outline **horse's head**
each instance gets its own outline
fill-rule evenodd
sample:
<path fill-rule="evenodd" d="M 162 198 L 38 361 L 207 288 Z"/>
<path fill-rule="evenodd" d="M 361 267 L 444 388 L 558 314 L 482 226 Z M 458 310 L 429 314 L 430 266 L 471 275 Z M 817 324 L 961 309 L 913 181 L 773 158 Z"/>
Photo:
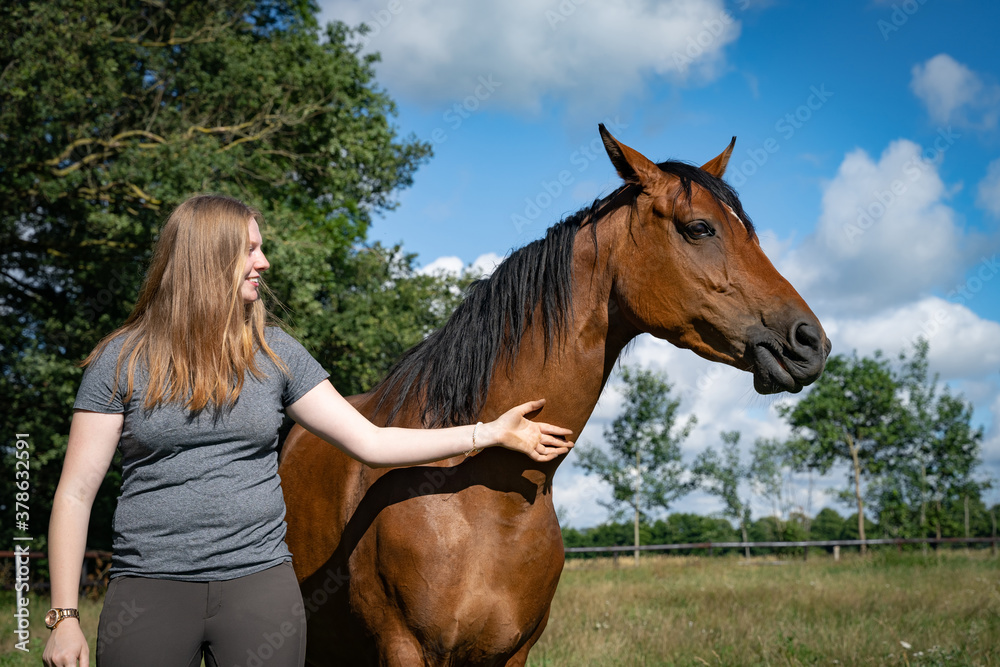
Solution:
<path fill-rule="evenodd" d="M 793 287 L 781 276 L 766 257 L 734 191 L 721 180 L 735 143 L 700 168 L 672 161 L 658 165 L 617 140 L 601 124 L 600 131 L 610 159 L 628 186 L 620 192 L 629 205 L 628 223 L 615 235 L 614 300 L 632 325 L 711 360 L 726 363 L 754 373 L 754 387 L 759 393 L 796 392 L 820 377 L 831 347 L 820 322 Z"/>

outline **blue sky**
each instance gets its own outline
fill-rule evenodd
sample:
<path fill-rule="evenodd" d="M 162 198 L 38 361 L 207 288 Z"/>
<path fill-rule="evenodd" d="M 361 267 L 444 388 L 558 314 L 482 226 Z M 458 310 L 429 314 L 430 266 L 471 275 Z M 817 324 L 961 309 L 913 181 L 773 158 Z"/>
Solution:
<path fill-rule="evenodd" d="M 702 164 L 738 137 L 727 178 L 737 189 L 771 259 L 814 308 L 839 352 L 899 352 L 919 333 L 930 337 L 932 369 L 976 404 L 976 419 L 986 430 L 983 471 L 1000 479 L 1000 61 L 994 33 L 1000 22 L 1000 5 L 984 1 L 928 0 L 847 2 L 561 0 L 466 3 L 455 0 L 324 0 L 320 19 L 370 24 L 364 49 L 381 53 L 377 79 L 397 102 L 399 131 L 433 143 L 435 156 L 417 172 L 413 187 L 400 193 L 396 210 L 377 217 L 370 237 L 388 244 L 401 243 L 430 271 L 479 264 L 487 269 L 504 254 L 542 235 L 547 227 L 618 186 L 618 179 L 600 147 L 596 125 L 603 121 L 620 140 L 656 160 L 679 159 Z M 750 377 L 645 336 L 624 361 L 666 371 L 699 423 L 685 450 L 689 456 L 718 441 L 718 431 L 735 428 L 744 432 L 744 441 L 787 434 L 774 409 L 783 399 L 761 399 L 752 393 Z M 572 526 L 595 525 L 606 516 L 594 499 L 607 491 L 567 462 L 556 477 L 556 501 Z M 606 392 L 581 440 L 600 445 L 602 427 L 617 413 L 618 397 L 613 387 Z M 718 508 L 713 499 L 694 493 L 672 509 L 707 512 Z M 814 512 L 833 500 L 819 492 L 799 503 Z M 840 472 L 824 484 L 841 486 Z"/>

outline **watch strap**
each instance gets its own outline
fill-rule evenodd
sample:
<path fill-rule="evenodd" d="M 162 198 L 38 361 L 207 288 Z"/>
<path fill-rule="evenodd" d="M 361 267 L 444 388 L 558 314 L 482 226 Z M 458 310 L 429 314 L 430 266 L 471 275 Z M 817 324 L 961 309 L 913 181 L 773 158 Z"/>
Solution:
<path fill-rule="evenodd" d="M 71 617 L 79 619 L 79 613 L 77 609 L 73 608 L 52 608 L 46 615 L 46 624 L 50 629 L 54 629 L 61 621 Z M 49 616 L 53 611 L 55 617 L 49 625 Z"/>

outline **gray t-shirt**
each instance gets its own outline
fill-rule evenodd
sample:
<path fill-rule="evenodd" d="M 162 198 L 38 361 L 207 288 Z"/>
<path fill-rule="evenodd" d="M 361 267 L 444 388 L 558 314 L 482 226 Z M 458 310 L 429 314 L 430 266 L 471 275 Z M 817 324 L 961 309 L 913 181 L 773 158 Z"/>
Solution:
<path fill-rule="evenodd" d="M 292 558 L 285 542 L 285 507 L 277 469 L 278 432 L 282 423 L 284 407 L 295 402 L 329 375 L 300 344 L 283 331 L 272 327 L 265 332 L 268 345 L 288 365 L 290 377 L 284 374 L 260 351 L 255 360 L 267 377 L 259 380 L 247 372 L 240 396 L 232 410 L 217 412 L 210 408 L 195 416 L 175 403 L 147 412 L 142 405 L 149 376 L 143 368 L 136 369 L 133 394 L 127 403 L 122 402 L 127 381 L 124 369 L 115 387 L 115 365 L 125 337 L 115 338 L 86 370 L 73 408 L 104 413 L 125 414 L 119 447 L 122 453 L 122 485 L 115 516 L 111 577 L 129 575 L 187 581 L 225 580 L 256 573 Z"/>

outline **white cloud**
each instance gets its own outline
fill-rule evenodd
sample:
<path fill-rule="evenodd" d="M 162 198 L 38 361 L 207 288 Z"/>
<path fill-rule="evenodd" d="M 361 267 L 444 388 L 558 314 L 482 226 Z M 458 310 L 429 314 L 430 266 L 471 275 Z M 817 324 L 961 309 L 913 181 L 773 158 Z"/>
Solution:
<path fill-rule="evenodd" d="M 1000 158 L 989 164 L 986 175 L 978 185 L 977 200 L 977 204 L 982 208 L 988 211 L 996 217 L 1000 217 Z"/>
<path fill-rule="evenodd" d="M 418 270 L 419 274 L 433 275 L 449 274 L 455 276 L 461 275 L 465 271 L 471 271 L 479 275 L 488 276 L 505 258 L 495 253 L 490 252 L 479 256 L 468 267 L 458 256 L 445 256 L 439 257 Z"/>
<path fill-rule="evenodd" d="M 460 275 L 465 267 L 464 262 L 458 256 L 444 256 L 436 259 L 419 269 L 417 273 L 428 275 L 439 275 L 443 274 Z"/>
<path fill-rule="evenodd" d="M 777 263 L 789 280 L 812 305 L 833 313 L 866 314 L 920 297 L 934 288 L 948 288 L 956 282 L 968 260 L 968 240 L 957 222 L 954 210 L 944 202 L 950 194 L 938 173 L 938 162 L 955 138 L 943 131 L 933 146 L 925 150 L 905 138 L 892 142 L 876 162 L 861 148 L 846 155 L 835 177 L 824 188 L 821 217 L 813 233 Z"/>
<path fill-rule="evenodd" d="M 990 128 L 995 127 L 1000 106 L 1000 89 L 994 84 L 989 84 L 979 75 L 947 54 L 941 53 L 912 68 L 911 89 L 925 105 L 932 120 L 943 124 L 952 123 Z"/>
<path fill-rule="evenodd" d="M 379 79 L 392 93 L 431 106 L 467 103 L 466 108 L 487 102 L 512 109 L 538 110 L 545 98 L 565 99 L 592 107 L 599 103 L 610 109 L 622 96 L 640 91 L 645 77 L 661 75 L 677 82 L 713 80 L 723 69 L 724 47 L 738 37 L 740 26 L 721 0 L 622 0 L 606 3 L 567 0 L 539 3 L 534 0 L 510 0 L 506 2 L 463 2 L 459 0 L 320 0 L 322 22 L 338 19 L 350 25 L 367 23 L 372 29 L 365 39 L 367 51 L 380 51 Z"/>
<path fill-rule="evenodd" d="M 502 256 L 491 252 L 479 256 L 472 262 L 472 269 L 476 272 L 484 276 L 491 275 L 495 268 L 506 258 Z"/>
<path fill-rule="evenodd" d="M 1000 366 L 1000 323 L 981 318 L 964 305 L 936 297 L 928 297 L 918 301 L 860 318 L 832 318 L 824 321 L 824 327 L 840 353 L 849 354 L 853 349 L 863 356 L 869 356 L 879 349 L 892 358 L 901 350 L 909 353 L 918 336 L 927 339 L 930 345 L 929 361 L 932 371 L 940 374 L 945 381 L 974 379 L 995 376 Z M 994 273 L 996 280 L 1000 281 L 1000 274 Z M 961 299 L 957 293 L 954 298 Z"/>

